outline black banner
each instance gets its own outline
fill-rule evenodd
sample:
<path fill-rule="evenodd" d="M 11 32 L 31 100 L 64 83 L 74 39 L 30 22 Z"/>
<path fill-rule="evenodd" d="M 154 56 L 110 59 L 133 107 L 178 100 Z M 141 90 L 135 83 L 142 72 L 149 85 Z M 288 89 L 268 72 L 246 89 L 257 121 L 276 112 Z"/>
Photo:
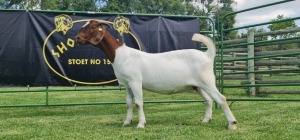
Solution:
<path fill-rule="evenodd" d="M 142 16 L 129 15 L 121 16 L 115 15 L 74 13 L 31 11 L 0 11 L 0 85 L 27 85 L 34 86 L 57 85 L 72 85 L 76 84 L 89 85 L 99 85 L 103 84 L 116 85 L 118 84 L 113 72 L 111 64 L 102 51 L 90 45 L 78 46 L 75 41 L 75 37 L 80 28 L 89 20 L 93 19 L 111 24 L 113 28 L 106 27 L 107 30 L 122 42 L 128 46 L 143 51 L 151 53 L 155 53 L 181 49 L 200 49 L 196 42 L 191 41 L 192 35 L 200 32 L 199 21 L 197 18 L 180 17 Z"/>

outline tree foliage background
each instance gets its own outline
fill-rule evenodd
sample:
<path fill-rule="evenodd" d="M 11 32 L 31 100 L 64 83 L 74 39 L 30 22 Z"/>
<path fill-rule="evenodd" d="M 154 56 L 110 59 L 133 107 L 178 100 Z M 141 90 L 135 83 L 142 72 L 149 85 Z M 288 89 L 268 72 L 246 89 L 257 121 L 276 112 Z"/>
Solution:
<path fill-rule="evenodd" d="M 293 20 L 286 20 L 288 21 L 274 23 L 269 25 L 268 28 L 270 31 L 274 31 L 279 30 L 293 28 L 298 27 L 295 21 Z M 291 44 L 280 45 L 282 44 L 270 46 L 266 47 L 266 49 L 271 50 L 278 50 L 291 49 L 300 48 L 300 43 L 289 43 Z M 276 35 L 272 35 L 271 38 L 274 39 L 282 39 L 295 37 L 299 36 L 299 33 L 286 33 L 288 34 Z M 288 19 L 290 18 L 283 15 L 278 14 L 276 19 L 270 20 L 273 21 L 278 21 Z"/>

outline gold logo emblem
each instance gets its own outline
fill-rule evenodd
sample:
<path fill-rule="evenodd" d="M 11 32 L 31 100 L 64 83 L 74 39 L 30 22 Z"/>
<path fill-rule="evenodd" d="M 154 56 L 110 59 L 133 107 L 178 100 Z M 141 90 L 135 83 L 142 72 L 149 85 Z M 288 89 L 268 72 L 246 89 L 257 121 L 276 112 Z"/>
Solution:
<path fill-rule="evenodd" d="M 73 24 L 71 17 L 67 15 L 63 14 L 58 16 L 57 15 L 54 19 L 54 22 L 56 27 L 56 31 L 58 32 L 61 31 L 65 34 L 64 35 L 66 34 L 68 30 L 72 28 Z"/>
<path fill-rule="evenodd" d="M 119 17 L 115 18 L 113 26 L 115 30 L 117 30 L 122 37 L 123 33 L 129 33 L 130 23 L 129 19 L 122 16 L 117 16 Z"/>

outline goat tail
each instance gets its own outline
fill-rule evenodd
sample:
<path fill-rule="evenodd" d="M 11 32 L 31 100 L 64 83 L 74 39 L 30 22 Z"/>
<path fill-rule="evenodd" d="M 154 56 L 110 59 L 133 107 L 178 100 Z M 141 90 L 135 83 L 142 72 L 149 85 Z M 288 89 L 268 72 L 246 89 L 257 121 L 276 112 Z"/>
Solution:
<path fill-rule="evenodd" d="M 206 51 L 206 55 L 213 60 L 214 60 L 216 54 L 216 50 L 215 45 L 211 38 L 208 37 L 200 34 L 195 33 L 192 38 L 193 41 L 196 41 L 204 43 L 207 46 L 208 50 Z"/>

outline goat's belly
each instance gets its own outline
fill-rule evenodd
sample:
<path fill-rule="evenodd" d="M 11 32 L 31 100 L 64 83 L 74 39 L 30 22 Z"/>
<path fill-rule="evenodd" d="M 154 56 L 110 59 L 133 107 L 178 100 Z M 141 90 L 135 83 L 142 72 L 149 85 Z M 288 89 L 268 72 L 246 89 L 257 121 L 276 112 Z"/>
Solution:
<path fill-rule="evenodd" d="M 194 89 L 192 86 L 179 87 L 173 88 L 175 87 L 170 88 L 157 86 L 143 86 L 143 90 L 144 89 L 148 91 L 159 93 L 169 94 L 178 93 L 186 91 L 190 91 Z"/>
<path fill-rule="evenodd" d="M 181 92 L 193 90 L 195 86 L 191 85 L 193 84 L 182 83 L 177 81 L 178 82 L 155 82 L 143 81 L 142 85 L 143 87 L 143 89 L 154 92 L 161 93 L 169 94 L 170 93 L 179 93 Z"/>

